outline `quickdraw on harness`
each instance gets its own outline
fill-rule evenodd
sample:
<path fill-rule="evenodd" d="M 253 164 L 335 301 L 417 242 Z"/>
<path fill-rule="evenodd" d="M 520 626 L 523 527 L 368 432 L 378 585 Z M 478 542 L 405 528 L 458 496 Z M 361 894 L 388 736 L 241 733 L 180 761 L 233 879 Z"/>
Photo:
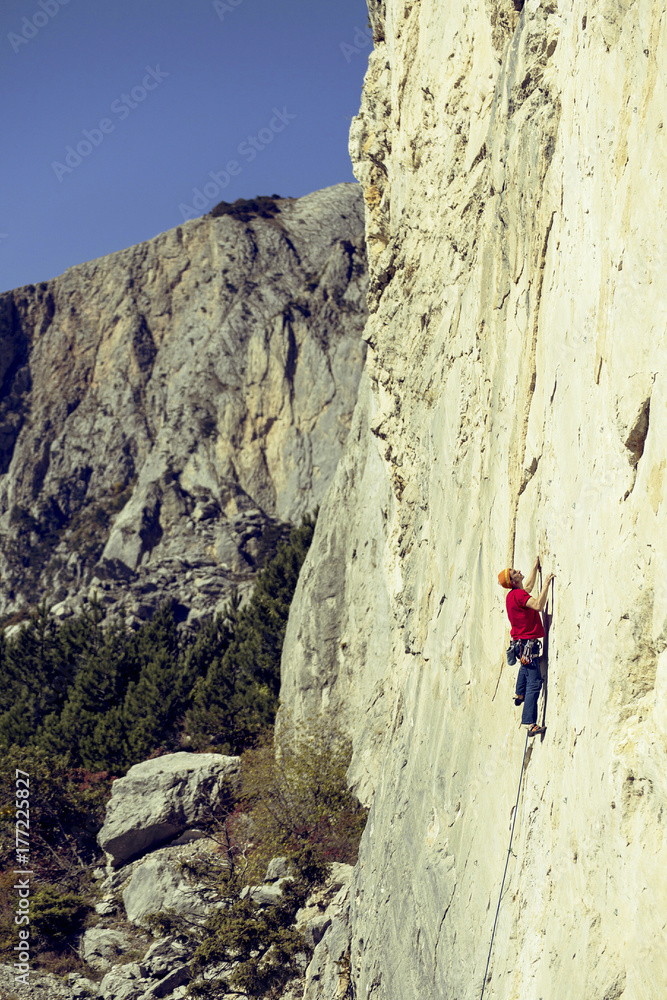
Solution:
<path fill-rule="evenodd" d="M 529 665 L 541 652 L 541 644 L 539 640 L 512 640 L 506 652 L 508 665 L 513 666 L 519 660 L 522 665 Z"/>

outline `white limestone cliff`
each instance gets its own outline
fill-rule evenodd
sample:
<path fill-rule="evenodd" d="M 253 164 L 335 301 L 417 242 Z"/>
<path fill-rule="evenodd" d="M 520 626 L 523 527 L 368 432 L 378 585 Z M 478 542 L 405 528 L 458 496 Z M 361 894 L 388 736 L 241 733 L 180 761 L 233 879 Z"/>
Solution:
<path fill-rule="evenodd" d="M 365 191 L 370 279 L 369 351 L 347 449 L 324 503 L 292 609 L 283 656 L 282 711 L 304 716 L 325 709 L 348 721 L 355 742 L 350 778 L 371 811 L 349 897 L 315 953 L 306 994 L 310 1000 L 347 995 L 384 1000 L 479 998 L 508 843 L 525 738 L 512 702 L 514 671 L 503 662 L 508 630 L 498 570 L 512 564 L 527 572 L 536 553 L 557 576 L 548 608 L 550 619 L 545 739 L 530 747 L 485 997 L 489 1000 L 659 1000 L 667 994 L 667 616 L 665 492 L 667 461 L 667 4 L 662 0 L 370 0 L 375 45 L 350 143 L 356 171 Z"/>

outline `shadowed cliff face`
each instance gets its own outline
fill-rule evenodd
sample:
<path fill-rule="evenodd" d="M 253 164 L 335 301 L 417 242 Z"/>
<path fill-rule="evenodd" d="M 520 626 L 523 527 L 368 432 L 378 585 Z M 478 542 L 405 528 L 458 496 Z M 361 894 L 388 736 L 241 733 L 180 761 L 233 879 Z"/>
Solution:
<path fill-rule="evenodd" d="M 0 297 L 0 562 L 4 583 L 0 597 L 0 614 L 10 613 L 45 597 L 64 615 L 92 582 L 109 605 L 122 597 L 130 611 L 144 618 L 160 598 L 178 599 L 183 615 L 212 610 L 233 585 L 250 579 L 287 525 L 319 505 L 347 436 L 365 349 L 361 336 L 367 311 L 362 198 L 358 185 L 342 184 L 297 200 L 276 200 L 272 217 L 203 217 L 135 247 L 73 268 L 53 281 L 12 291 Z"/>
<path fill-rule="evenodd" d="M 550 604 L 547 730 L 527 763 L 487 993 L 498 1000 L 662 997 L 667 979 L 664 926 L 667 897 L 667 615 L 665 503 L 667 420 L 667 234 L 667 6 L 663 0 L 525 0 L 371 0 L 375 42 L 359 115 L 351 129 L 351 150 L 366 202 L 370 286 L 369 351 L 348 446 L 325 502 L 292 607 L 283 656 L 282 709 L 303 717 L 323 707 L 348 721 L 356 745 L 350 776 L 371 811 L 348 904 L 321 943 L 309 974 L 308 998 L 336 996 L 348 968 L 354 995 L 382 1000 L 413 997 L 479 998 L 526 738 L 512 703 L 515 674 L 503 661 L 509 628 L 497 571 L 511 564 L 528 573 L 536 553 L 557 576 Z"/>

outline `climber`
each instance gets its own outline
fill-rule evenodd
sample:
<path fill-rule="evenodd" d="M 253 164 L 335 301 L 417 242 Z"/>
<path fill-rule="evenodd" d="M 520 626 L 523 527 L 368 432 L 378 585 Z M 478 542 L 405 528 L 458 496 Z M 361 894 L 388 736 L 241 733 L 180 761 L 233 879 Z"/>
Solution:
<path fill-rule="evenodd" d="M 554 577 L 553 573 L 548 573 L 538 599 L 530 597 L 541 564 L 538 556 L 529 576 L 524 583 L 523 573 L 515 569 L 503 569 L 498 576 L 499 584 L 509 590 L 506 599 L 506 606 L 511 625 L 511 635 L 512 643 L 508 652 L 508 661 L 511 665 L 519 657 L 520 663 L 516 684 L 515 705 L 523 704 L 522 725 L 528 725 L 528 736 L 534 736 L 544 732 L 546 727 L 537 726 L 537 703 L 542 684 L 540 665 L 541 640 L 545 634 L 540 615 L 546 604 L 549 584 Z"/>

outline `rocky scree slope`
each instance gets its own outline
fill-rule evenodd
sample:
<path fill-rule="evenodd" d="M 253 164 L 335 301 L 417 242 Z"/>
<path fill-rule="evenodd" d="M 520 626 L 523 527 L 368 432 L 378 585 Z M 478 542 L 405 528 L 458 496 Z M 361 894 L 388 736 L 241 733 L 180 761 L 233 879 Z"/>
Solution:
<path fill-rule="evenodd" d="M 350 777 L 370 811 L 347 908 L 314 953 L 306 996 L 329 999 L 339 990 L 380 1000 L 418 996 L 470 1000 L 480 995 L 525 743 L 512 702 L 515 673 L 503 660 L 509 631 L 497 571 L 510 564 L 529 572 L 536 551 L 557 575 L 551 600 L 547 697 L 539 704 L 547 735 L 530 746 L 486 997 L 511 1000 L 521 997 L 644 1000 L 664 997 L 667 969 L 664 939 L 667 905 L 667 549 L 665 481 L 667 466 L 667 4 L 660 0 L 371 0 L 375 44 L 350 145 L 366 202 L 370 283 L 369 354 L 347 448 L 327 496 L 292 606 L 283 653 L 282 705 L 298 717 L 324 709 L 347 721 L 355 743 Z"/>
<path fill-rule="evenodd" d="M 227 209 L 224 214 L 191 221 L 140 245 L 73 268 L 57 279 L 0 295 L 0 569 L 4 583 L 0 597 L 0 615 L 12 615 L 45 598 L 62 617 L 71 613 L 91 590 L 111 609 L 122 604 L 135 620 L 146 619 L 165 598 L 177 602 L 180 617 L 193 621 L 225 600 L 232 586 L 247 583 L 288 525 L 319 505 L 347 437 L 365 351 L 361 336 L 367 311 L 362 192 L 357 184 L 341 184 L 298 199 L 265 199 L 260 211 Z"/>

